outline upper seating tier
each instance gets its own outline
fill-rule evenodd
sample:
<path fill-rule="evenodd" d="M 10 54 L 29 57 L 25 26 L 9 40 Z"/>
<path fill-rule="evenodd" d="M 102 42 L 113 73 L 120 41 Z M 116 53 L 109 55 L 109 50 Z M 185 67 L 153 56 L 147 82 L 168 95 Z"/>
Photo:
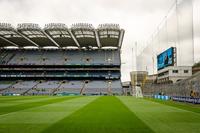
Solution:
<path fill-rule="evenodd" d="M 66 50 L 35 50 L 31 49 L 33 50 L 0 50 L 0 64 L 3 65 L 120 65 L 120 51 L 118 50 L 93 50 L 89 51 L 79 50 L 70 50 L 72 51 Z"/>

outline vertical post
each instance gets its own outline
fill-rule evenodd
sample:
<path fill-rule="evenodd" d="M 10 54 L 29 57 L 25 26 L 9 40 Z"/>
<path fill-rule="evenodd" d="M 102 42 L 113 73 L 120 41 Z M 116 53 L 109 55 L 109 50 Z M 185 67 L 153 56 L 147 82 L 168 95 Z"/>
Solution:
<path fill-rule="evenodd" d="M 135 63 L 136 65 L 135 69 L 137 72 L 137 42 L 135 42 Z"/>
<path fill-rule="evenodd" d="M 180 37 L 179 32 L 179 18 L 178 14 L 179 16 L 178 11 L 178 0 L 175 0 L 176 12 L 177 26 L 177 43 L 176 48 L 177 46 L 177 52 L 176 50 L 177 54 L 177 61 L 176 66 L 177 66 L 181 64 L 181 58 L 178 57 L 180 57 L 180 40 L 178 39 L 180 39 L 179 35 Z M 179 62 L 178 61 L 179 58 Z"/>
<path fill-rule="evenodd" d="M 192 45 L 193 49 L 192 47 L 193 54 L 192 52 L 193 56 L 192 54 L 193 58 L 193 65 L 195 62 L 195 58 L 194 53 L 195 55 L 194 48 L 194 5 L 193 7 L 194 1 L 192 0 L 192 6 L 191 4 L 192 8 L 192 42 L 193 40 Z"/>
<path fill-rule="evenodd" d="M 153 67 L 153 76 L 154 74 L 154 68 L 155 62 L 154 61 L 154 57 L 152 57 Z"/>
<path fill-rule="evenodd" d="M 134 59 L 135 57 L 133 53 L 135 52 L 133 52 L 134 50 L 133 46 L 132 48 L 132 71 L 134 71 Z"/>
<path fill-rule="evenodd" d="M 112 95 L 111 86 L 112 82 L 110 81 L 108 81 L 108 95 Z"/>

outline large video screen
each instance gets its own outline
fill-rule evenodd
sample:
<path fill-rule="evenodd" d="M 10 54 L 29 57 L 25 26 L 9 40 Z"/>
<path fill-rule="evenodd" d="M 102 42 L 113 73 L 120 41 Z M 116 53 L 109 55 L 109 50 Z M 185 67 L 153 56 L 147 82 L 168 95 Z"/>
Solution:
<path fill-rule="evenodd" d="M 172 47 L 168 49 L 157 56 L 157 69 L 159 70 L 164 68 L 168 66 L 173 66 L 174 64 L 174 48 Z"/>

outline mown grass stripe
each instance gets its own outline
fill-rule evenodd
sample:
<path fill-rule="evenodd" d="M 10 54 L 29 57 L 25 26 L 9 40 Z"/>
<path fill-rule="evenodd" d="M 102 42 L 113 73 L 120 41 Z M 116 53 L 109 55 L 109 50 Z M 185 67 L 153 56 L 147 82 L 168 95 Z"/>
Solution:
<path fill-rule="evenodd" d="M 99 97 L 79 97 L 77 98 L 70 99 L 60 102 L 46 105 L 27 109 L 16 112 L 10 113 L 6 115 L 0 116 L 0 133 L 14 133 L 18 132 L 23 133 L 38 133 L 47 128 L 58 121 L 68 116 L 79 109 L 83 107 L 94 100 Z"/>
<path fill-rule="evenodd" d="M 140 119 L 153 130 L 157 133 L 199 133 L 200 131 L 200 115 L 196 113 L 177 108 L 154 102 L 142 99 L 138 99 L 131 97 L 118 97 L 128 108 L 136 114 L 139 119 Z"/>
<path fill-rule="evenodd" d="M 145 99 L 147 100 L 158 103 L 174 107 L 185 110 L 195 112 L 196 113 L 200 113 L 200 105 L 196 105 L 187 103 L 176 102 L 172 101 L 165 101 L 156 99 L 152 99 L 148 98 L 149 99 Z"/>
<path fill-rule="evenodd" d="M 9 113 L 18 111 L 26 109 L 35 107 L 42 106 L 49 104 L 60 102 L 62 102 L 62 101 L 74 98 L 77 98 L 72 96 L 64 97 L 55 97 L 51 96 L 43 99 L 40 99 L 38 102 L 38 99 L 36 99 L 30 102 L 19 104 L 11 106 L 5 107 L 0 107 L 0 115 L 1 115 Z"/>
<path fill-rule="evenodd" d="M 66 133 L 149 133 L 154 132 L 149 128 L 140 120 L 124 105 L 115 97 L 103 96 L 92 102 L 76 112 L 69 116 L 56 123 L 47 129 L 42 132 L 45 133 L 49 133 L 53 132 Z"/>
<path fill-rule="evenodd" d="M 14 101 L 15 102 L 19 100 L 23 100 L 34 99 L 35 97 L 40 98 L 45 98 L 45 96 L 18 96 L 14 97 L 16 96 L 10 97 L 5 96 L 4 98 L 0 98 L 0 103 L 6 103 Z"/>
<path fill-rule="evenodd" d="M 19 98 L 18 100 L 14 100 L 5 102 L 1 102 L 0 105 L 0 109 L 6 107 L 12 106 L 16 106 L 22 104 L 33 102 L 37 102 L 47 99 L 51 99 L 51 97 L 49 96 L 45 96 L 41 97 L 37 97 L 25 99 L 21 98 L 23 99 Z"/>

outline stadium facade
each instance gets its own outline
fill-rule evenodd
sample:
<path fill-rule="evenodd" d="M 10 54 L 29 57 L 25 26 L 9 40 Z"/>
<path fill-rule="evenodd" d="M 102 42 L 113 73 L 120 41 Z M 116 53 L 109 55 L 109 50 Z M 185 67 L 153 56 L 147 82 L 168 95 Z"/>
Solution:
<path fill-rule="evenodd" d="M 44 28 L 40 28 L 38 24 L 27 23 L 19 24 L 16 29 L 11 26 L 11 24 L 1 23 L 0 26 L 0 83 L 0 94 L 3 95 L 72 95 L 70 94 L 79 95 L 118 95 L 123 94 L 121 79 L 121 60 L 120 53 L 125 31 L 116 24 L 102 24 L 95 28 L 90 24 L 82 23 L 73 24 L 69 29 L 65 24 L 55 23 L 46 24 Z"/>

